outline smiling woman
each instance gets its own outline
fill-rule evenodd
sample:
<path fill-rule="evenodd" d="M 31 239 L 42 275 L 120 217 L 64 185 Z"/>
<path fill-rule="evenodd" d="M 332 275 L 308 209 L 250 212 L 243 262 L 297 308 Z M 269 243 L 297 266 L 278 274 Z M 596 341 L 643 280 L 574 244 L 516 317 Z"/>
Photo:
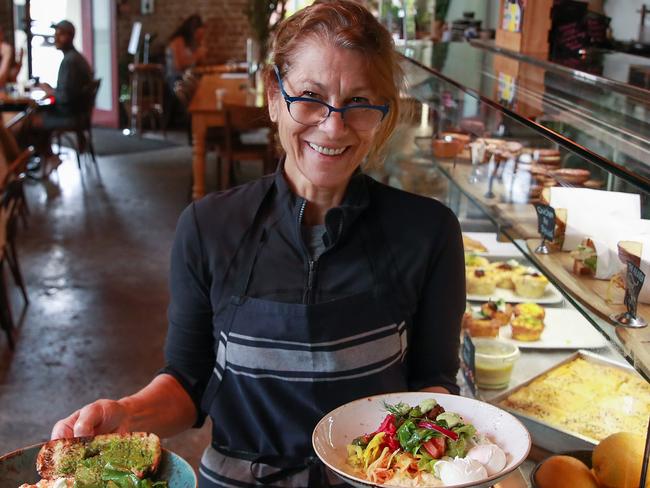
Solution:
<path fill-rule="evenodd" d="M 169 436 L 211 417 L 213 441 L 202 456 L 199 487 L 268 486 L 302 487 L 337 486 L 337 478 L 315 459 L 309 436 L 323 414 L 356 398 L 398 391 L 417 390 L 458 393 L 456 380 L 461 316 L 465 307 L 464 258 L 459 224 L 452 212 L 441 203 L 384 186 L 363 173 L 364 163 L 378 158 L 399 117 L 399 95 L 402 79 L 389 33 L 361 5 L 349 0 L 314 3 L 286 20 L 278 28 L 271 53 L 273 64 L 265 73 L 270 117 L 276 124 L 284 154 L 275 174 L 228 191 L 210 195 L 190 205 L 180 218 L 171 258 L 169 325 L 165 354 L 167 364 L 156 378 L 140 392 L 117 401 L 99 400 L 56 424 L 52 436 L 84 435 L 108 431 L 145 430 Z"/>

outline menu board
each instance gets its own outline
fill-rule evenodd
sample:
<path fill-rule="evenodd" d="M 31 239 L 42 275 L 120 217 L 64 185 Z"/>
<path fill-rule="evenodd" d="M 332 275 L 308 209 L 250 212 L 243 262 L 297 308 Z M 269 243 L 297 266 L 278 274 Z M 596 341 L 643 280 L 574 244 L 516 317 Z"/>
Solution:
<path fill-rule="evenodd" d="M 630 315 L 637 316 L 638 297 L 644 282 L 645 276 L 644 272 L 629 260 L 627 264 L 626 283 L 626 290 L 624 302 Z"/>
<path fill-rule="evenodd" d="M 549 241 L 553 241 L 555 236 L 555 212 L 552 206 L 541 204 L 535 204 L 535 207 L 538 218 L 538 231 L 544 240 Z"/>

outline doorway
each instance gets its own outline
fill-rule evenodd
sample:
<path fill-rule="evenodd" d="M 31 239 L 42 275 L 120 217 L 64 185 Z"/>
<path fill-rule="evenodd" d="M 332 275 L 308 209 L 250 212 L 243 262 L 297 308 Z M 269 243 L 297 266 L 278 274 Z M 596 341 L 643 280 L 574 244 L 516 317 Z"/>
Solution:
<path fill-rule="evenodd" d="M 74 43 L 76 49 L 83 54 L 93 68 L 95 78 L 101 80 L 93 118 L 93 124 L 117 128 L 119 124 L 117 85 L 116 33 L 115 0 L 14 0 L 15 46 L 26 54 L 19 80 L 24 82 L 35 78 L 56 87 L 58 69 L 63 56 L 54 46 L 54 29 L 51 25 L 63 19 L 71 21 L 77 27 Z"/>

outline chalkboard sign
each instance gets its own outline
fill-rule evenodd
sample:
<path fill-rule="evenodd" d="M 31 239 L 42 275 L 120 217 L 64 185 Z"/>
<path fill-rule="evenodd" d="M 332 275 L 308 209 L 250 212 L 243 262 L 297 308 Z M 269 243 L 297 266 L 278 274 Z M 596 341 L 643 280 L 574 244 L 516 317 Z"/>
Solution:
<path fill-rule="evenodd" d="M 553 241 L 555 236 L 555 212 L 552 206 L 541 204 L 535 204 L 535 206 L 538 218 L 538 231 L 544 240 Z"/>
<path fill-rule="evenodd" d="M 638 297 L 644 282 L 645 277 L 645 273 L 632 262 L 628 261 L 627 265 L 626 282 L 626 291 L 624 301 L 629 313 L 633 316 L 636 317 Z"/>
<path fill-rule="evenodd" d="M 461 352 L 461 367 L 465 381 L 473 395 L 476 395 L 475 374 L 475 347 L 469 333 L 465 330 Z"/>

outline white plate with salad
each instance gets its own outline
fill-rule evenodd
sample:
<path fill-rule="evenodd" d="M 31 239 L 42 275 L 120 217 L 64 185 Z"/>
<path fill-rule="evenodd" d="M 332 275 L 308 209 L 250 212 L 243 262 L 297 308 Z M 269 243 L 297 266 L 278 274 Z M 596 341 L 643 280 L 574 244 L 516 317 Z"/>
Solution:
<path fill-rule="evenodd" d="M 522 423 L 509 413 L 493 405 L 460 396 L 422 392 L 406 392 L 381 395 L 360 399 L 339 407 L 323 417 L 314 429 L 312 440 L 314 449 L 321 461 L 346 482 L 360 488 L 380 486 L 411 487 L 444 487 L 448 488 L 489 487 L 515 470 L 527 457 L 531 444 L 530 435 Z"/>

